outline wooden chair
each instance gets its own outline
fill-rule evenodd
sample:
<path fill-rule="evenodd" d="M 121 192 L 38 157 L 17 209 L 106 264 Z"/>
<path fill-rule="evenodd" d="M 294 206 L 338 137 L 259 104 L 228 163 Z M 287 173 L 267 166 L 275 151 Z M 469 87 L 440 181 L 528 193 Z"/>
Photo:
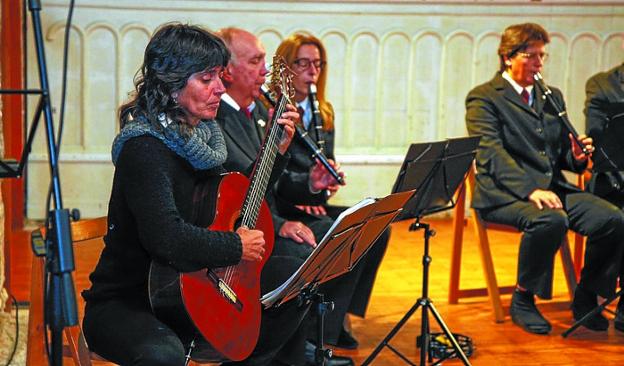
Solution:
<path fill-rule="evenodd" d="M 97 263 L 104 245 L 103 238 L 107 231 L 107 217 L 81 220 L 71 223 L 72 239 L 75 261 L 74 282 L 78 312 L 78 317 L 81 322 L 84 312 L 84 301 L 80 295 L 82 291 L 90 286 L 88 277 Z M 48 365 L 44 342 L 44 336 L 45 332 L 43 315 L 44 307 L 43 291 L 44 287 L 43 279 L 45 262 L 44 258 L 33 256 L 32 269 L 29 319 L 28 330 L 27 365 Z M 107 365 L 114 365 L 93 352 L 89 350 L 80 325 L 65 328 L 64 333 L 66 342 L 63 347 L 63 357 L 71 357 L 75 366 Z M 199 365 L 190 360 L 189 366 Z"/>
<path fill-rule="evenodd" d="M 103 238 L 107 230 L 107 221 L 106 217 L 76 221 L 71 223 L 72 239 L 76 268 L 73 274 L 79 319 L 83 318 L 84 302 L 80 295 L 81 291 L 89 286 L 88 276 L 95 266 L 103 248 Z M 33 256 L 32 269 L 29 319 L 28 332 L 27 365 L 42 365 L 47 364 L 47 357 L 45 349 L 44 337 L 45 333 L 43 313 L 44 309 L 44 280 L 45 258 Z M 105 361 L 94 353 L 89 351 L 82 333 L 80 325 L 65 328 L 64 333 L 66 340 L 63 349 L 64 356 L 72 358 L 75 365 L 90 366 L 92 360 Z"/>
<path fill-rule="evenodd" d="M 487 222 L 483 221 L 476 210 L 471 209 L 471 220 L 478 237 L 478 246 L 486 284 L 486 288 L 460 289 L 460 276 L 461 256 L 465 221 L 466 197 L 474 192 L 475 178 L 475 167 L 468 172 L 465 183 L 458 191 L 456 205 L 454 212 L 453 233 L 454 237 L 451 260 L 449 295 L 448 300 L 450 304 L 456 304 L 460 298 L 483 296 L 488 295 L 491 302 L 495 320 L 500 323 L 504 321 L 504 315 L 500 295 L 512 293 L 516 286 L 499 286 L 497 280 L 487 232 L 493 230 L 519 233 L 515 227 Z M 577 277 L 573 263 L 568 240 L 566 235 L 559 251 L 563 264 L 564 273 L 569 293 L 572 299 L 577 282 Z M 575 246 L 575 255 L 577 255 L 578 246 Z"/>
<path fill-rule="evenodd" d="M 583 266 L 584 260 L 584 249 L 585 237 L 580 234 L 575 233 L 574 238 L 574 249 L 573 258 L 575 274 L 577 279 L 580 279 L 580 273 Z M 591 173 L 589 169 L 582 174 L 579 174 L 577 178 L 577 184 L 580 189 L 585 190 L 585 182 L 589 181 L 591 177 Z"/>

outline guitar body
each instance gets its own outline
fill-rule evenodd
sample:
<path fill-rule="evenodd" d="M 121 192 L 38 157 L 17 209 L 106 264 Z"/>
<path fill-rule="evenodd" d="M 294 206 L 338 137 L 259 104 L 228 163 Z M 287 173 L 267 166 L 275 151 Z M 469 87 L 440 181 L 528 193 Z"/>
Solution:
<path fill-rule="evenodd" d="M 228 360 L 238 361 L 244 359 L 250 355 L 258 340 L 261 319 L 260 288 L 260 279 L 262 268 L 273 250 L 274 230 L 271 216 L 267 203 L 263 200 L 260 206 L 255 229 L 263 231 L 266 244 L 263 260 L 255 262 L 243 261 L 234 266 L 186 273 L 181 273 L 170 267 L 152 261 L 149 279 L 149 291 L 152 308 L 156 316 L 175 331 L 185 344 L 195 341 L 191 357 L 194 361 L 205 362 L 216 362 Z M 196 211 L 194 223 L 214 231 L 233 231 L 237 228 L 241 211 L 249 185 L 249 179 L 238 173 L 229 173 L 198 186 L 195 191 L 194 200 Z M 219 287 L 221 279 L 228 285 L 224 295 L 224 287 Z"/>

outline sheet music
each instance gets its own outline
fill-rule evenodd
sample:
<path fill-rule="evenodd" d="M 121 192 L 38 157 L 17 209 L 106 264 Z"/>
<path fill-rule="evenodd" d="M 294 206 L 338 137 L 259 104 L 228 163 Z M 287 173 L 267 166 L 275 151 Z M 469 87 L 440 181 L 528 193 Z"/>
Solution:
<path fill-rule="evenodd" d="M 329 236 L 344 218 L 346 216 L 354 212 L 362 207 L 372 204 L 376 202 L 376 200 L 372 198 L 366 198 L 345 210 L 339 215 L 332 225 L 323 238 L 319 243 L 315 249 L 315 252 L 321 244 L 327 241 Z"/>
<path fill-rule="evenodd" d="M 345 218 L 347 216 L 362 208 L 370 205 L 376 202 L 376 200 L 372 198 L 365 198 L 353 206 L 350 207 L 341 213 L 334 222 L 323 238 L 308 258 L 316 257 L 317 252 L 321 251 L 324 246 Z M 289 289 L 293 282 L 300 277 L 300 273 L 305 269 L 307 260 L 290 278 L 277 288 L 262 296 L 260 300 L 265 307 L 269 307 L 274 305 L 279 300 L 283 297 L 281 293 L 288 289 Z"/>

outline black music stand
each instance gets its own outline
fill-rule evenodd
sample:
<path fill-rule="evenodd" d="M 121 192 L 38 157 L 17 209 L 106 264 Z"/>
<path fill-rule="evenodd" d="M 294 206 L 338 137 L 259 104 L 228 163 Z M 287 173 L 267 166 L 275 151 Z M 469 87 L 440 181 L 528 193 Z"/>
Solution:
<path fill-rule="evenodd" d="M 611 103 L 606 106 L 605 110 L 607 114 L 608 120 L 604 130 L 599 136 L 595 136 L 594 145 L 598 148 L 593 156 L 593 165 L 592 169 L 593 173 L 607 172 L 624 171 L 624 103 Z M 562 337 L 566 338 L 569 335 L 593 316 L 605 310 L 605 308 L 624 293 L 624 287 L 620 282 L 620 290 L 611 297 L 606 299 L 591 311 L 575 322 L 572 326 L 562 333 Z"/>
<path fill-rule="evenodd" d="M 324 295 L 318 292 L 318 285 L 351 271 L 388 226 L 397 216 L 405 204 L 414 193 L 412 190 L 393 194 L 380 199 L 366 199 L 341 213 L 325 236 L 299 269 L 283 284 L 276 289 L 264 295 L 261 300 L 266 308 L 279 306 L 292 299 L 296 298 L 302 303 L 314 302 L 318 311 L 317 335 L 317 348 L 315 352 L 315 365 L 325 365 L 325 357 L 331 357 L 332 350 L 323 348 L 324 314 L 328 311 L 333 310 L 333 303 L 325 301 Z"/>
<path fill-rule="evenodd" d="M 466 355 L 434 306 L 428 293 L 429 266 L 432 259 L 429 254 L 429 238 L 435 234 L 429 225 L 420 221 L 422 216 L 452 208 L 455 204 L 452 200 L 453 195 L 459 185 L 463 180 L 474 158 L 480 137 L 471 137 L 450 139 L 438 142 L 417 144 L 411 144 L 392 191 L 394 192 L 416 189 L 415 193 L 407 203 L 398 219 L 408 219 L 415 218 L 415 222 L 411 224 L 409 230 L 414 231 L 424 228 L 423 278 L 422 295 L 374 350 L 361 366 L 369 365 L 383 348 L 387 347 L 408 364 L 415 365 L 389 343 L 407 321 L 420 306 L 422 310 L 421 335 L 420 366 L 425 366 L 429 351 L 429 325 L 428 312 L 431 312 L 464 365 L 470 365 Z"/>

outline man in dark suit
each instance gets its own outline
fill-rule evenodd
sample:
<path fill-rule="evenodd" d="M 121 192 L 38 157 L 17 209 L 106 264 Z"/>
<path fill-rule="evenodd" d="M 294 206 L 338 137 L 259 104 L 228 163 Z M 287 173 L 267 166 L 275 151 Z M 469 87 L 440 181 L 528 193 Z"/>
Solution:
<path fill-rule="evenodd" d="M 586 100 L 585 104 L 586 130 L 589 136 L 600 142 L 610 118 L 607 109 L 612 103 L 624 103 L 624 63 L 605 72 L 601 72 L 591 77 L 586 84 Z M 594 172 L 588 185 L 589 191 L 623 209 L 624 209 L 624 167 L 619 167 L 620 171 Z M 617 308 L 614 324 L 617 330 L 624 331 L 624 298 L 620 298 Z M 620 287 L 624 278 L 624 273 L 620 273 Z"/>
<path fill-rule="evenodd" d="M 233 53 L 232 63 L 224 70 L 223 79 L 227 89 L 218 111 L 217 120 L 223 130 L 228 150 L 228 156 L 225 166 L 227 170 L 238 171 L 255 161 L 265 135 L 265 128 L 269 121 L 268 112 L 262 103 L 257 100 L 260 94 L 260 86 L 264 83 L 267 72 L 265 65 L 265 52 L 259 41 L 253 34 L 237 28 L 227 28 L 219 32 Z M 272 209 L 276 238 L 274 254 L 281 255 L 293 255 L 305 259 L 334 221 L 331 220 L 318 220 L 314 222 L 307 222 L 288 220 L 277 213 L 275 206 L 275 196 L 270 188 L 267 200 Z M 282 184 L 281 194 L 304 201 L 309 204 L 317 204 L 325 198 L 319 193 L 332 183 L 333 179 L 322 166 L 317 166 L 299 180 L 305 179 L 307 184 Z M 280 180 L 292 180 L 293 178 L 284 177 Z"/>
<path fill-rule="evenodd" d="M 552 281 L 554 256 L 569 228 L 588 236 L 585 263 L 572 305 L 573 317 L 578 320 L 597 305 L 597 295 L 608 297 L 614 294 L 623 249 L 624 214 L 615 206 L 567 182 L 561 170 L 583 172 L 589 159 L 576 144 L 571 134 L 565 129 L 552 105 L 543 99 L 541 91 L 534 87 L 534 75 L 541 71 L 547 57 L 546 48 L 549 38 L 547 32 L 538 24 L 526 23 L 509 26 L 504 32 L 499 47 L 500 69 L 493 79 L 469 92 L 466 101 L 466 121 L 469 134 L 482 136 L 476 158 L 477 173 L 475 190 L 472 204 L 485 220 L 514 226 L 523 232 L 519 250 L 517 282 L 510 309 L 512 320 L 528 332 L 543 334 L 551 332 L 551 325 L 541 314 L 535 305 L 534 294 L 545 300 L 552 297 Z M 608 320 L 599 314 L 585 322 L 586 327 L 595 330 L 607 330 Z M 592 139 L 582 135 L 578 139 L 589 151 L 593 150 Z M 552 96 L 560 105 L 564 105 L 563 97 L 559 89 L 553 88 Z"/>
<path fill-rule="evenodd" d="M 265 65 L 265 52 L 261 42 L 252 34 L 239 28 L 228 28 L 218 31 L 232 54 L 231 62 L 224 71 L 223 80 L 226 90 L 218 110 L 216 119 L 223 131 L 228 153 L 224 167 L 230 171 L 239 171 L 253 162 L 258 154 L 264 137 L 264 128 L 269 120 L 267 109 L 259 102 L 260 88 L 264 83 L 267 72 Z M 286 219 L 278 214 L 275 205 L 275 195 L 273 190 L 269 189 L 267 200 L 273 216 L 275 231 L 275 241 L 272 255 L 295 256 L 305 259 L 322 235 L 328 230 L 334 221 L 329 219 L 306 223 Z M 299 197 L 306 204 L 319 204 L 318 197 L 321 191 L 333 183 L 334 179 L 322 166 L 316 165 L 307 175 L 307 184 L 283 185 L 283 190 L 289 190 L 283 193 L 289 197 Z M 340 318 L 340 325 L 347 309 L 339 304 L 346 302 L 342 298 L 349 298 L 355 287 L 355 281 L 349 281 L 352 272 L 322 285 L 322 291 L 328 300 L 334 301 L 337 305 L 332 313 Z M 354 364 L 349 357 L 332 356 L 325 364 L 332 366 L 347 366 Z M 310 364 L 314 359 L 313 353 L 307 352 L 307 360 Z"/>
<path fill-rule="evenodd" d="M 624 63 L 608 71 L 599 73 L 591 77 L 586 84 L 586 100 L 585 104 L 586 128 L 587 133 L 590 137 L 599 138 L 604 132 L 609 119 L 607 109 L 610 104 L 615 103 L 624 103 Z M 608 200 L 621 208 L 624 207 L 624 166 L 621 171 L 613 172 L 604 172 L 593 174 L 589 186 L 590 191 L 595 194 Z"/>

